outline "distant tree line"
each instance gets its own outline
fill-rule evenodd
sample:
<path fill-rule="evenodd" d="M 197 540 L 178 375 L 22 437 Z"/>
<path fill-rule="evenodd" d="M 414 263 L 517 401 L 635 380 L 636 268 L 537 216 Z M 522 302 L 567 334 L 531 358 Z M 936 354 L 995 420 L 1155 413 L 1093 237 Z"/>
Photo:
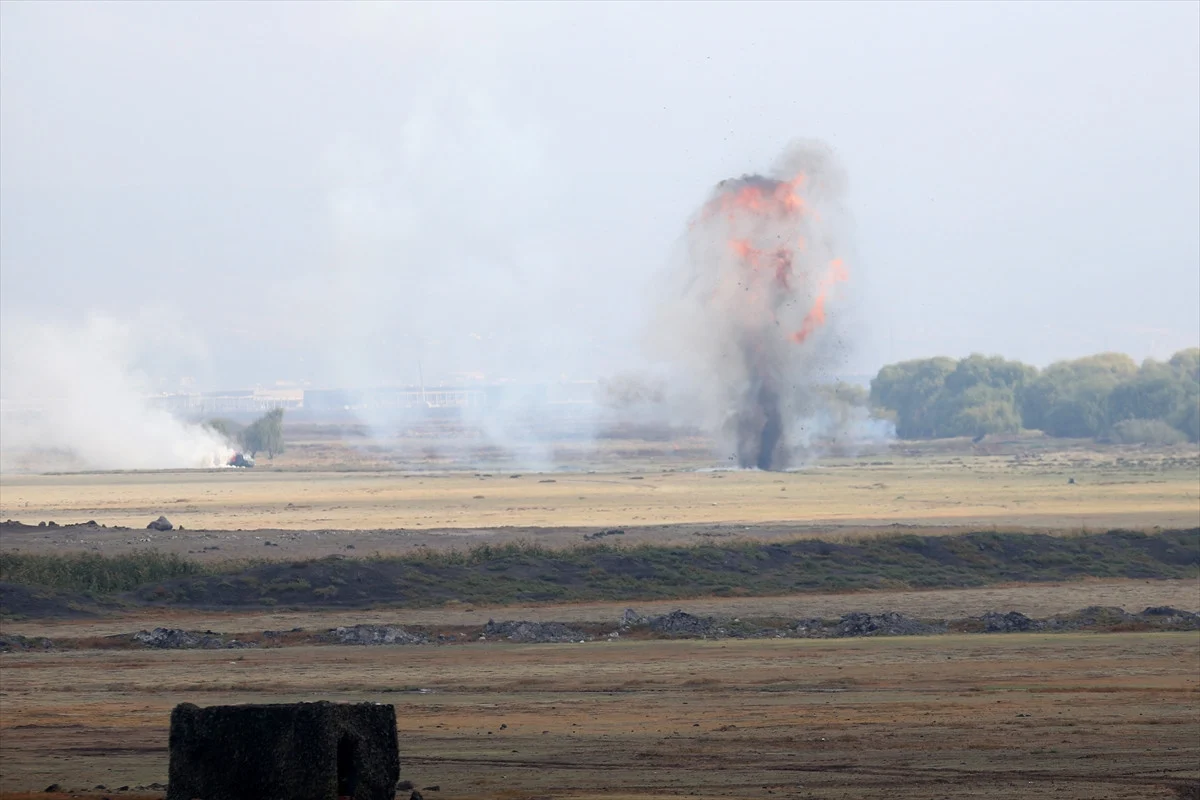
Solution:
<path fill-rule="evenodd" d="M 943 357 L 916 360 L 885 366 L 871 382 L 869 400 L 876 413 L 893 419 L 900 438 L 940 438 L 1016 432 L 1023 429 L 1039 430 L 1056 437 L 1091 438 L 1128 443 L 1170 444 L 1200 440 L 1200 347 L 1178 351 L 1166 362 L 1148 360 L 1139 365 L 1125 354 L 1107 353 L 1052 364 L 1042 371 L 1023 363 L 975 354 L 960 360 Z"/>

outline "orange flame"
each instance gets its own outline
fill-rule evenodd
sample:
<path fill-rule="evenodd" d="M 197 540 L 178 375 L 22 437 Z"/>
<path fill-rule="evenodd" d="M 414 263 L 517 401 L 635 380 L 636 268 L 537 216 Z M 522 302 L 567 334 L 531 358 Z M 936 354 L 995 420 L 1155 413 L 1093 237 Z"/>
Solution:
<path fill-rule="evenodd" d="M 813 306 L 805 317 L 799 330 L 792 334 L 791 339 L 797 343 L 803 343 L 817 327 L 824 324 L 826 320 L 825 306 L 830 292 L 834 284 L 848 280 L 848 273 L 842 259 L 834 259 L 830 264 L 829 271 L 819 284 Z"/>
<path fill-rule="evenodd" d="M 812 280 L 803 272 L 795 272 L 794 257 L 809 250 L 809 243 L 804 235 L 788 235 L 789 244 L 781 239 L 769 246 L 743 234 L 748 223 L 752 230 L 759 230 L 756 218 L 765 222 L 767 218 L 792 220 L 801 215 L 810 215 L 817 221 L 816 209 L 808 209 L 800 192 L 806 178 L 802 173 L 789 181 L 762 179 L 721 187 L 723 191 L 706 206 L 704 215 L 725 214 L 731 222 L 738 222 L 738 234 L 726 243 L 742 268 L 741 272 L 728 275 L 722 282 L 723 288 L 714 290 L 714 294 L 735 291 L 744 299 L 746 312 L 762 322 L 780 325 L 778 311 L 791 297 L 790 292 L 794 280 Z M 835 284 L 849 279 L 846 267 L 840 259 L 833 259 L 815 289 L 815 297 L 798 330 L 786 336 L 793 342 L 802 343 L 826 321 L 828 300 Z"/>

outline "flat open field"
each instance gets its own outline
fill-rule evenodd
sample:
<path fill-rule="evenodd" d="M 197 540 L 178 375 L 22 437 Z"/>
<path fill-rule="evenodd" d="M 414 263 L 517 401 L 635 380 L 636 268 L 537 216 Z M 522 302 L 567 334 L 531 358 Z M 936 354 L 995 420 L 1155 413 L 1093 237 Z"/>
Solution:
<path fill-rule="evenodd" d="M 419 786 L 440 785 L 439 798 L 577 798 L 726 797 L 917 798 L 944 797 L 1173 798 L 1200 779 L 1200 645 L 1195 634 L 1017 635 L 824 641 L 621 642 L 574 645 L 477 645 L 465 647 L 314 647 L 245 651 L 39 653 L 3 655 L 3 714 L 0 718 L 0 788 L 34 790 L 57 782 L 65 789 L 148 785 L 166 780 L 166 723 L 171 706 L 185 700 L 202 704 L 323 699 L 394 703 L 399 717 L 403 775 Z"/>
<path fill-rule="evenodd" d="M 897 455 L 866 461 L 832 461 L 798 472 L 640 470 L 601 473 L 571 472 L 522 474 L 287 471 L 278 469 L 4 476 L 0 488 L 0 517 L 24 521 L 95 522 L 141 529 L 161 513 L 188 529 L 218 530 L 287 529 L 298 531 L 481 529 L 536 527 L 695 525 L 875 526 L 899 523 L 923 526 L 994 526 L 1048 529 L 1190 527 L 1200 524 L 1200 458 L 1161 453 L 1132 458 L 1073 454 L 958 457 Z"/>

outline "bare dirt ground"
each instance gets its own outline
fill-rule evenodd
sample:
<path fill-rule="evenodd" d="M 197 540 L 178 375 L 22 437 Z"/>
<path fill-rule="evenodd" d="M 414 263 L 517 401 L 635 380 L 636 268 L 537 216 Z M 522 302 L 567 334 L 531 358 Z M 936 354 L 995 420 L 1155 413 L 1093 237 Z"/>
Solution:
<path fill-rule="evenodd" d="M 1200 780 L 1200 642 L 1195 634 L 1016 635 L 827 641 L 636 642 L 559 645 L 393 648 L 312 647 L 253 651 L 10 653 L 2 658 L 0 745 L 3 790 L 140 786 L 166 781 L 166 718 L 176 702 L 224 703 L 323 699 L 394 703 L 400 720 L 403 776 L 448 798 L 644 798 L 668 796 L 730 797 L 913 798 L 950 797 L 1172 798 Z"/>

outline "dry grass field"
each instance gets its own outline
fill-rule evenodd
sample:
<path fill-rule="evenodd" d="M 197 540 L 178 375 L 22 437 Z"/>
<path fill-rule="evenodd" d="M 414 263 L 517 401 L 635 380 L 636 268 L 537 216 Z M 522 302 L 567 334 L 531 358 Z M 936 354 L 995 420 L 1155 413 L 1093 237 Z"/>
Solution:
<path fill-rule="evenodd" d="M 297 531 L 474 529 L 598 526 L 645 527 L 665 524 L 822 526 L 876 526 L 897 523 L 924 526 L 992 526 L 1033 528 L 1190 527 L 1200 524 L 1200 458 L 1170 451 L 1153 453 L 998 455 L 961 456 L 896 454 L 867 461 L 831 460 L 799 472 L 637 470 L 540 473 L 321 472 L 274 469 L 4 476 L 0 493 L 0 517 L 24 521 L 95 522 L 141 529 L 161 513 L 188 529 L 219 531 L 286 529 Z M 368 546 L 389 546 L 367 539 Z"/>
<path fill-rule="evenodd" d="M 442 798 L 647 798 L 667 796 L 727 797 L 914 798 L 948 797 L 1174 798 L 1200 780 L 1200 667 L 1196 634 L 1018 635 L 824 641 L 621 642 L 572 645 L 480 645 L 437 647 L 308 647 L 237 652 L 69 652 L 4 656 L 0 745 L 3 790 L 143 786 L 166 779 L 166 722 L 171 706 L 185 700 L 203 704 L 324 699 L 394 703 L 399 717 L 403 776 L 422 786 L 439 785 Z"/>

